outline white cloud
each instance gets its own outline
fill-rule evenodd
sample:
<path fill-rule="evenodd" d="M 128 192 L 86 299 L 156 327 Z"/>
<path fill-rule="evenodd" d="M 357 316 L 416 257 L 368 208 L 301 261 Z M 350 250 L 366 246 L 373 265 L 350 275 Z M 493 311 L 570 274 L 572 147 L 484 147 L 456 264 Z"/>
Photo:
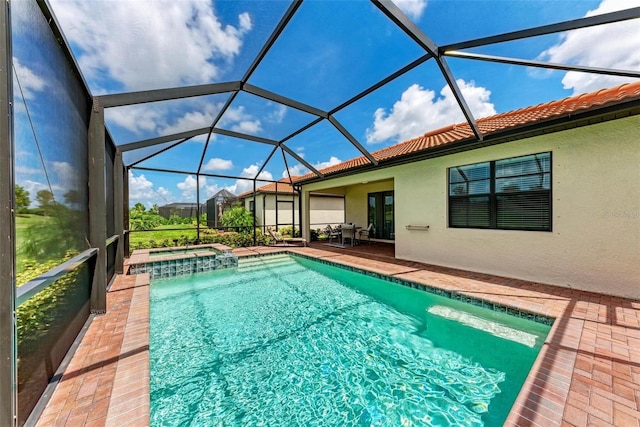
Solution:
<path fill-rule="evenodd" d="M 162 1 L 115 1 L 55 0 L 51 3 L 66 35 L 79 53 L 78 61 L 84 73 L 90 80 L 103 81 L 113 79 L 120 83 L 123 90 L 136 90 L 213 82 L 219 78 L 223 70 L 240 52 L 244 36 L 254 26 L 248 13 L 239 14 L 236 26 L 221 22 L 210 2 L 200 0 Z"/>
<path fill-rule="evenodd" d="M 198 187 L 198 181 L 200 189 L 206 188 L 207 182 L 206 177 L 202 177 L 198 180 L 192 175 L 188 175 L 183 182 L 181 182 L 176 185 L 182 192 L 182 200 L 195 200 L 196 191 Z"/>
<path fill-rule="evenodd" d="M 396 102 L 389 113 L 383 108 L 379 108 L 374 112 L 374 125 L 366 130 L 367 143 L 371 144 L 393 139 L 404 141 L 423 134 L 427 131 L 466 120 L 449 86 L 445 86 L 440 92 L 440 97 L 436 99 L 434 91 L 423 88 L 416 83 L 403 92 L 400 100 Z M 474 82 L 468 83 L 458 78 L 457 83 L 465 99 L 475 118 L 485 117 L 496 114 L 494 106 L 489 100 L 491 92 L 483 87 L 476 87 Z"/>
<path fill-rule="evenodd" d="M 140 202 L 149 206 L 154 204 L 163 205 L 167 203 L 173 198 L 171 192 L 163 187 L 154 188 L 154 184 L 150 181 L 142 174 L 135 176 L 132 171 L 129 171 L 129 197 L 131 205 Z"/>
<path fill-rule="evenodd" d="M 233 168 L 233 161 L 219 158 L 210 158 L 207 162 L 203 167 L 204 170 L 209 171 L 222 171 L 229 170 Z"/>
<path fill-rule="evenodd" d="M 105 109 L 105 119 L 108 123 L 112 123 L 123 128 L 131 131 L 137 134 L 144 132 L 155 132 L 158 128 L 164 114 L 156 108 L 151 107 L 147 105 L 136 105 L 123 108 L 111 108 Z"/>
<path fill-rule="evenodd" d="M 162 201 L 166 202 L 172 199 L 173 197 L 172 193 L 168 190 L 163 187 L 158 187 L 155 191 L 156 193 Z M 159 203 L 157 204 L 161 204 L 163 203 Z"/>
<path fill-rule="evenodd" d="M 541 53 L 538 59 L 552 62 L 636 71 L 640 70 L 640 50 L 637 45 L 640 38 L 640 26 L 636 20 L 629 20 L 614 24 L 595 26 L 562 34 L 559 43 Z M 630 81 L 637 81 L 637 79 L 576 72 L 566 72 L 562 82 L 565 89 L 573 89 L 573 94 L 578 94 L 595 91 L 602 88 L 611 87 Z M 604 0 L 597 8 L 588 12 L 585 16 L 592 16 L 624 9 L 640 6 L 640 0 Z"/>
<path fill-rule="evenodd" d="M 64 162 L 54 161 L 52 164 L 52 171 L 58 185 L 63 185 L 68 188 L 76 188 L 80 186 L 79 176 L 76 172 L 75 168 L 68 162 Z"/>
<path fill-rule="evenodd" d="M 427 5 L 427 0 L 392 0 L 406 15 L 415 20 L 419 20 L 421 17 Z"/>
<path fill-rule="evenodd" d="M 192 130 L 210 126 L 213 122 L 219 110 L 219 105 L 213 104 L 207 104 L 197 111 L 190 111 L 175 119 L 169 124 L 161 126 L 160 133 L 162 135 L 169 135 L 190 130 Z"/>
<path fill-rule="evenodd" d="M 314 168 L 317 170 L 323 169 L 337 164 L 342 163 L 342 160 L 332 155 L 328 161 L 320 162 L 313 164 Z M 311 171 L 302 164 L 296 164 L 296 165 L 289 167 L 289 169 L 291 176 L 301 176 L 306 174 Z M 285 169 L 282 174 L 282 178 L 288 178 L 287 172 Z"/>
<path fill-rule="evenodd" d="M 14 82 L 14 90 L 17 95 L 21 93 L 23 94 L 25 99 L 30 100 L 35 98 L 35 93 L 44 90 L 46 87 L 46 81 L 40 77 L 28 67 L 21 64 L 17 57 L 13 57 L 13 65 L 15 72 L 13 76 Z M 15 74 L 17 74 L 19 81 L 19 86 L 15 80 Z"/>
<path fill-rule="evenodd" d="M 16 164 L 15 169 L 14 168 L 17 176 L 19 174 L 23 176 L 28 175 L 37 175 L 41 173 L 42 169 L 37 168 L 33 167 L 29 167 L 24 165 Z M 16 157 L 18 157 L 17 154 Z"/>
<path fill-rule="evenodd" d="M 289 172 L 293 178 L 293 176 L 301 176 L 307 174 L 310 170 L 303 165 L 301 164 L 295 164 L 297 165 L 290 166 L 289 168 Z M 288 178 L 288 175 L 286 170 L 285 169 L 282 173 L 282 177 L 284 178 Z"/>
<path fill-rule="evenodd" d="M 181 200 L 185 202 L 193 202 L 197 201 L 196 192 L 198 181 L 193 175 L 188 175 L 183 182 L 176 184 L 177 187 L 182 191 Z M 220 190 L 220 188 L 215 182 L 211 185 L 205 176 L 201 176 L 199 180 L 199 184 L 201 195 L 203 191 L 207 199 L 212 196 Z"/>
<path fill-rule="evenodd" d="M 109 125 L 117 125 L 138 135 L 146 133 L 153 133 L 159 135 L 169 135 L 210 126 L 213 122 L 222 107 L 222 103 L 215 103 L 194 99 L 187 99 L 183 100 L 151 104 L 129 106 L 105 109 L 105 117 Z M 240 133 L 256 134 L 262 131 L 262 126 L 260 120 L 245 112 L 244 106 L 227 109 L 219 125 Z M 178 109 L 181 115 L 175 114 Z M 216 138 L 214 133 L 211 138 Z"/>
<path fill-rule="evenodd" d="M 49 190 L 49 187 L 45 183 L 37 181 L 31 180 L 22 180 L 16 184 L 19 185 L 29 192 L 29 197 L 32 202 L 32 208 L 38 191 L 46 189 Z"/>
<path fill-rule="evenodd" d="M 244 106 L 240 106 L 236 108 L 228 108 L 220 121 L 220 125 L 223 126 L 235 123 L 230 128 L 232 131 L 249 134 L 256 134 L 263 130 L 260 120 L 245 112 Z"/>
<path fill-rule="evenodd" d="M 239 21 L 242 31 L 247 32 L 252 29 L 252 22 L 250 16 L 250 15 L 246 12 L 239 15 Z"/>
<path fill-rule="evenodd" d="M 261 167 L 257 164 L 253 164 L 246 168 L 244 168 L 240 176 L 243 177 L 254 178 L 258 172 Z M 257 175 L 257 178 L 267 179 L 269 180 L 273 180 L 273 176 L 268 170 L 264 170 Z"/>
<path fill-rule="evenodd" d="M 145 176 L 142 174 L 138 176 L 134 176 L 130 170 L 129 173 L 129 195 L 131 199 L 142 199 L 149 198 L 153 191 L 153 183 L 147 180 Z"/>
<path fill-rule="evenodd" d="M 327 161 L 317 163 L 313 165 L 316 169 L 321 169 L 341 163 L 343 161 L 338 158 L 334 156 L 331 156 L 329 160 Z"/>
<path fill-rule="evenodd" d="M 277 124 L 282 123 L 287 112 L 287 107 L 283 105 L 279 104 L 275 106 L 274 110 L 268 114 L 267 119 L 269 121 Z"/>
<path fill-rule="evenodd" d="M 52 161 L 47 163 L 48 178 L 44 175 L 43 169 L 20 166 L 16 166 L 17 180 L 17 184 L 25 188 L 30 194 L 30 198 L 34 201 L 37 192 L 41 190 L 45 190 L 53 191 L 54 195 L 59 202 L 65 201 L 62 196 L 71 189 L 75 190 L 81 187 L 78 175 L 72 165 L 68 162 Z M 51 188 L 47 182 L 47 178 L 50 184 Z"/>
<path fill-rule="evenodd" d="M 243 169 L 240 175 L 242 177 L 251 178 L 246 180 L 242 179 L 238 179 L 233 185 L 226 187 L 227 190 L 237 195 L 238 195 L 253 189 L 253 182 L 252 180 L 256 175 L 261 167 L 257 164 L 253 164 L 248 167 Z M 264 170 L 256 177 L 272 181 L 274 180 L 272 173 L 266 170 Z M 258 180 L 256 183 L 256 188 L 268 184 L 268 182 Z"/>
<path fill-rule="evenodd" d="M 162 103 L 138 105 L 105 109 L 105 118 L 109 125 L 116 125 L 139 135 L 145 133 L 155 133 L 159 135 L 167 135 L 210 126 L 222 105 L 192 99 Z M 176 115 L 176 110 L 180 110 L 183 115 Z"/>
<path fill-rule="evenodd" d="M 242 121 L 235 125 L 231 127 L 231 130 L 235 132 L 247 134 L 256 134 L 260 132 L 262 128 L 260 120 L 256 119 L 251 121 L 248 120 Z"/>

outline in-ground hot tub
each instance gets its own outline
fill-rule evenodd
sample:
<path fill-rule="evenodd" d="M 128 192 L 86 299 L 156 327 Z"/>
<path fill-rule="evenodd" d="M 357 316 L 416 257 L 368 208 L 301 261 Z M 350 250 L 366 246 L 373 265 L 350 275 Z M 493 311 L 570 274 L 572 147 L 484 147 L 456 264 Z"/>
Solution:
<path fill-rule="evenodd" d="M 128 261 L 129 269 L 129 274 L 136 274 L 149 273 L 151 278 L 163 278 L 227 268 L 237 267 L 238 263 L 237 257 L 232 252 L 232 248 L 221 244 L 202 245 L 135 250 Z"/>

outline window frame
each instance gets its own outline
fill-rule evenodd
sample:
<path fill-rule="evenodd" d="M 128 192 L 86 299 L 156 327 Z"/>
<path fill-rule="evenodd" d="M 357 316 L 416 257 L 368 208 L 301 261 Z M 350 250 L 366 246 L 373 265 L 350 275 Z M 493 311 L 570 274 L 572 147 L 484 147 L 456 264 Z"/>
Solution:
<path fill-rule="evenodd" d="M 534 153 L 486 161 L 481 161 L 467 164 L 448 167 L 446 171 L 447 175 L 447 224 L 448 228 L 462 229 L 490 229 L 516 231 L 528 231 L 553 232 L 553 155 L 552 151 L 545 151 L 543 152 Z M 497 192 L 496 189 L 498 180 L 506 177 L 496 177 L 496 163 L 504 161 L 539 155 L 549 155 L 549 189 L 530 190 L 507 192 Z M 498 205 L 498 198 L 504 195 L 547 195 L 549 208 L 548 213 L 548 228 L 525 227 L 523 228 L 498 226 L 498 218 L 499 214 Z M 489 163 L 489 185 L 489 193 L 454 195 L 451 194 L 451 186 L 457 184 L 451 180 L 451 170 L 462 167 L 486 164 L 484 163 Z M 459 199 L 481 198 L 482 197 L 488 197 L 488 206 L 489 226 L 460 225 L 452 225 L 452 200 Z M 507 178 L 533 176 L 541 174 L 527 173 L 510 176 Z M 547 172 L 542 171 L 543 180 Z M 479 179 L 475 179 L 468 182 L 479 181 Z"/>

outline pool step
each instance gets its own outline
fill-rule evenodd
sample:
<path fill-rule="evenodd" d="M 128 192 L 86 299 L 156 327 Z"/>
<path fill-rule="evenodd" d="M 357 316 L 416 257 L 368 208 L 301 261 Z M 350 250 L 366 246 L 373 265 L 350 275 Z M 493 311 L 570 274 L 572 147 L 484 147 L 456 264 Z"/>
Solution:
<path fill-rule="evenodd" d="M 239 258 L 238 263 L 238 272 L 244 272 L 258 270 L 270 267 L 277 267 L 295 264 L 295 260 L 294 262 L 289 255 L 276 255 L 275 256 L 251 258 Z"/>
<path fill-rule="evenodd" d="M 244 259 L 240 258 L 238 261 L 238 267 L 266 266 L 285 264 L 295 262 L 287 255 L 277 255 L 275 256 L 264 257 L 250 258 Z"/>

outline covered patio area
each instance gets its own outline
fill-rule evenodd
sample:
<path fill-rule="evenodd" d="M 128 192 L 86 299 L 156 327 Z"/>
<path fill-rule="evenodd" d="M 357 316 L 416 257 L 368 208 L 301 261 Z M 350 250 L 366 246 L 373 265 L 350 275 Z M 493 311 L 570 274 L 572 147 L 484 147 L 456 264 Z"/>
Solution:
<path fill-rule="evenodd" d="M 352 246 L 346 245 L 343 247 L 336 247 L 338 246 L 328 244 L 324 241 L 309 242 L 309 247 L 316 249 L 343 255 L 351 255 L 360 257 L 366 259 L 385 261 L 394 263 L 403 261 L 395 259 L 395 243 L 377 242 L 366 243 L 366 241 L 360 243 Z"/>

